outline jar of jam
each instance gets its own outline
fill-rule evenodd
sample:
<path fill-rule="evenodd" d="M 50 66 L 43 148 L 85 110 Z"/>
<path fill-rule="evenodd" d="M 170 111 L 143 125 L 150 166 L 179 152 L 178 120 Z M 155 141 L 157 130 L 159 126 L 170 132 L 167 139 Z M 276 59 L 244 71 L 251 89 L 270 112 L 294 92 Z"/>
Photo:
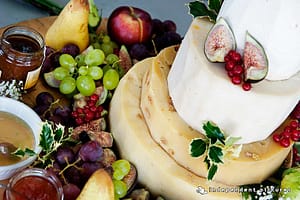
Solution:
<path fill-rule="evenodd" d="M 13 26 L 8 28 L 3 32 L 0 43 L 0 80 L 14 80 L 23 81 L 24 89 L 28 89 L 34 86 L 38 80 L 39 75 L 41 67 L 45 57 L 45 47 L 44 40 L 40 33 L 28 27 L 17 26 Z"/>
<path fill-rule="evenodd" d="M 27 168 L 14 176 L 10 179 L 5 192 L 4 196 L 4 200 L 63 200 L 64 197 L 62 184 L 56 176 L 46 170 L 39 168 Z"/>

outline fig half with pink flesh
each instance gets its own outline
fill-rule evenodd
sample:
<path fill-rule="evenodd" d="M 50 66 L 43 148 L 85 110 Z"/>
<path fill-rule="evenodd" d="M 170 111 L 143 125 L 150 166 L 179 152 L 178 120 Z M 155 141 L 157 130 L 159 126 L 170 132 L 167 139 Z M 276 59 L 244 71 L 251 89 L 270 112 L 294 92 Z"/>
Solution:
<path fill-rule="evenodd" d="M 250 82 L 257 82 L 263 80 L 266 76 L 268 72 L 268 61 L 267 56 L 261 44 L 248 32 L 247 31 L 246 36 L 245 45 L 243 54 L 245 78 L 245 81 Z"/>
<path fill-rule="evenodd" d="M 224 58 L 227 53 L 231 50 L 235 50 L 236 46 L 236 43 L 234 35 L 230 27 L 224 18 L 219 18 L 215 24 L 213 26 L 209 32 L 205 41 L 204 51 L 207 58 L 210 62 L 224 62 Z"/>

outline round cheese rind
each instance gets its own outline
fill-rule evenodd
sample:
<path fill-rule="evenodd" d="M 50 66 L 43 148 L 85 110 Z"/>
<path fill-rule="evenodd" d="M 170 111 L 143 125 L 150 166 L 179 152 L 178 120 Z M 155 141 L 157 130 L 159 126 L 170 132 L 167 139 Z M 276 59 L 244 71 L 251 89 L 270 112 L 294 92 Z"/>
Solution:
<path fill-rule="evenodd" d="M 212 181 L 207 181 L 205 178 L 198 176 L 181 166 L 175 161 L 152 139 L 140 108 L 140 101 L 142 82 L 143 77 L 146 70 L 152 64 L 152 57 L 137 64 L 123 77 L 114 93 L 110 106 L 109 119 L 112 133 L 122 158 L 127 159 L 136 166 L 138 173 L 138 181 L 150 189 L 152 193 L 161 195 L 169 199 L 178 200 L 186 199 L 205 200 L 235 200 L 242 199 L 237 186 L 230 186 Z"/>
<path fill-rule="evenodd" d="M 206 177 L 208 173 L 206 169 L 207 167 L 204 161 L 205 155 L 198 158 L 191 157 L 190 152 L 190 144 L 193 139 L 198 138 L 203 138 L 203 134 L 194 130 L 180 118 L 173 106 L 169 96 L 166 77 L 167 78 L 172 62 L 176 54 L 176 47 L 169 47 L 160 52 L 153 60 L 152 64 L 145 73 L 142 84 L 141 103 L 141 107 L 147 126 L 154 141 L 158 144 L 180 165 L 201 177 Z M 274 142 L 271 136 L 265 140 L 249 144 L 244 144 L 238 157 L 229 156 L 223 159 L 224 164 L 219 165 L 218 170 L 213 180 L 229 185 L 242 185 L 259 183 L 271 176 L 280 166 L 283 162 L 288 154 L 291 148 L 283 148 L 278 143 Z M 287 124 L 284 124 L 279 128 L 278 132 L 282 130 Z M 236 149 L 240 146 L 236 144 Z M 289 123 L 288 119 L 285 123 Z M 256 170 L 253 170 L 254 166 Z"/>
<path fill-rule="evenodd" d="M 300 76 L 294 76 L 287 80 L 281 81 L 272 81 L 264 80 L 254 84 L 252 89 L 246 92 L 238 85 L 232 84 L 224 68 L 224 64 L 210 63 L 205 56 L 203 51 L 205 38 L 213 24 L 201 18 L 196 18 L 192 23 L 180 47 L 168 76 L 168 87 L 171 98 L 175 108 L 182 119 L 193 128 L 201 132 L 203 123 L 207 121 L 212 121 L 222 128 L 228 136 L 237 137 L 241 137 L 238 143 L 244 144 L 264 140 L 283 123 L 298 102 L 300 94 Z"/>

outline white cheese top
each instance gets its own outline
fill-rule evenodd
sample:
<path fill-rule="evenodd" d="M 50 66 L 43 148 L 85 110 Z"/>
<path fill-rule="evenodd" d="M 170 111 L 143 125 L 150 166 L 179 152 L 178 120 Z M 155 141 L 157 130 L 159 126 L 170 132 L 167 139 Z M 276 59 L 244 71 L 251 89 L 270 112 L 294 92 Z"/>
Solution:
<path fill-rule="evenodd" d="M 294 75 L 300 71 L 300 16 L 299 12 L 300 8 L 300 0 L 224 0 L 223 4 L 218 17 L 224 17 L 232 29 L 237 42 L 237 48 L 241 53 L 244 46 L 246 31 L 247 31 L 259 41 L 264 48 L 268 58 L 269 64 L 269 70 L 266 79 L 271 80 L 280 80 L 287 79 Z"/>

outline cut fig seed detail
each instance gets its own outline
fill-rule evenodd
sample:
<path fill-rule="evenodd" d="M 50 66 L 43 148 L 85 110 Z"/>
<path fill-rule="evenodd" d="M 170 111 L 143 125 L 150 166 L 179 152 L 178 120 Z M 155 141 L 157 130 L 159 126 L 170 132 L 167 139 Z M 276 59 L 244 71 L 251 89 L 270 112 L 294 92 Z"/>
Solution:
<path fill-rule="evenodd" d="M 210 62 L 224 62 L 225 54 L 226 56 L 231 49 L 235 50 L 236 46 L 236 43 L 234 35 L 230 27 L 224 18 L 219 18 L 215 24 L 213 26 L 209 32 L 205 41 L 204 47 L 204 51 L 207 58 Z"/>
<path fill-rule="evenodd" d="M 248 32 L 246 34 L 246 39 L 243 57 L 245 72 L 245 81 L 254 82 L 260 81 L 264 79 L 266 77 L 268 70 L 268 60 L 265 52 L 264 49 L 260 43 Z"/>

